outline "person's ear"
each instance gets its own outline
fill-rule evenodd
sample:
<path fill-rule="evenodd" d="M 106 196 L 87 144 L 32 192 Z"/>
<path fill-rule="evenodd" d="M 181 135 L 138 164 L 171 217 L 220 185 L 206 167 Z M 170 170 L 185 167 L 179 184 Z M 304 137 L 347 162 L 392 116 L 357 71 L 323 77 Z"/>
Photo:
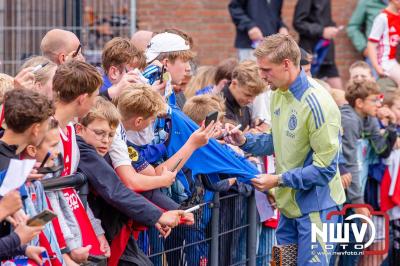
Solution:
<path fill-rule="evenodd" d="M 228 79 L 224 79 L 220 80 L 218 84 L 216 85 L 221 88 L 226 87 L 224 86 L 228 83 Z"/>
<path fill-rule="evenodd" d="M 35 158 L 37 152 L 37 148 L 33 145 L 28 145 L 25 149 L 25 153 L 28 154 L 29 157 L 34 158 Z"/>
<path fill-rule="evenodd" d="M 360 108 L 360 109 L 363 108 L 364 102 L 365 101 L 360 98 L 357 98 L 355 101 L 355 107 Z"/>
<path fill-rule="evenodd" d="M 238 83 L 237 79 L 232 79 L 231 84 L 230 83 L 231 88 L 236 89 L 238 85 Z"/>
<path fill-rule="evenodd" d="M 284 59 L 283 64 L 285 70 L 287 71 L 289 69 L 290 65 L 290 63 L 291 63 L 289 59 Z"/>
<path fill-rule="evenodd" d="M 57 57 L 58 61 L 60 65 L 65 63 L 66 59 L 66 55 L 63 53 L 59 53 Z"/>
<path fill-rule="evenodd" d="M 135 127 L 140 127 L 140 126 L 144 119 L 142 119 L 144 118 L 140 116 L 138 117 L 135 119 L 134 118 L 134 123 Z"/>
<path fill-rule="evenodd" d="M 36 89 L 39 93 L 40 92 L 42 88 L 42 84 L 40 82 L 36 81 L 35 80 L 34 85 L 35 91 Z"/>
<path fill-rule="evenodd" d="M 90 96 L 87 94 L 89 93 L 84 93 L 86 94 L 83 94 L 79 96 L 78 95 L 77 102 L 79 106 L 80 106 L 84 104 L 85 103 L 85 99 Z"/>
<path fill-rule="evenodd" d="M 168 67 L 170 62 L 168 58 L 163 58 L 165 59 L 161 60 L 161 64 L 164 65 L 166 70 L 168 71 Z"/>
<path fill-rule="evenodd" d="M 108 77 L 109 77 L 111 81 L 115 81 L 119 79 L 120 75 L 122 74 L 118 68 L 114 66 L 111 66 L 108 71 Z"/>

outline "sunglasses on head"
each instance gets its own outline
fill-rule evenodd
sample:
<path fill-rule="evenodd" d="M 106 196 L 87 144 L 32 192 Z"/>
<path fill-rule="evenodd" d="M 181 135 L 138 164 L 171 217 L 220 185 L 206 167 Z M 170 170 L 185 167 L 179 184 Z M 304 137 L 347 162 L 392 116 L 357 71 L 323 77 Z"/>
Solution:
<path fill-rule="evenodd" d="M 81 44 L 79 44 L 78 48 L 76 50 L 73 54 L 72 56 L 73 58 L 77 56 L 79 53 L 81 49 Z"/>

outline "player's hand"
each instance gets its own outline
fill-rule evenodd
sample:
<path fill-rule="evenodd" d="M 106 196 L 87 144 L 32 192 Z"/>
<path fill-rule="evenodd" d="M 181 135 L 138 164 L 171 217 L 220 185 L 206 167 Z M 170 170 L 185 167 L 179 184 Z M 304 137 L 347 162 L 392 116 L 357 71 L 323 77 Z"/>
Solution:
<path fill-rule="evenodd" d="M 182 210 L 172 210 L 170 211 L 164 212 L 159 219 L 158 222 L 160 224 L 163 226 L 167 226 L 172 228 L 178 225 L 181 218 L 184 214 L 184 211 Z"/>
<path fill-rule="evenodd" d="M 253 185 L 257 190 L 261 191 L 265 191 L 275 187 L 278 186 L 278 175 L 265 174 L 261 174 L 256 178 L 251 179 L 251 181 Z"/>
<path fill-rule="evenodd" d="M 167 238 L 170 234 L 172 231 L 173 230 L 169 227 L 167 226 L 162 226 L 161 224 L 157 223 L 155 225 L 156 229 L 160 232 L 160 237 Z"/>
<path fill-rule="evenodd" d="M 352 176 L 351 173 L 346 173 L 348 174 L 341 175 L 341 181 L 344 189 L 347 189 L 350 185 L 352 180 Z"/>

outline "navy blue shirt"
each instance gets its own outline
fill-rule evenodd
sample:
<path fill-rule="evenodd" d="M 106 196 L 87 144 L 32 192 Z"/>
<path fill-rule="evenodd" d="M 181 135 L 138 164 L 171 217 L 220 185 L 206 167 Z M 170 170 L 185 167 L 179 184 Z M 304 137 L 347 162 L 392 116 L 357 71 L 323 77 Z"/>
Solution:
<path fill-rule="evenodd" d="M 261 30 L 264 36 L 268 36 L 277 33 L 281 27 L 285 26 L 282 20 L 281 15 L 283 0 L 231 0 L 229 7 L 229 11 L 232 19 L 236 27 L 236 31 L 235 48 L 251 48 L 252 41 L 250 39 L 247 32 L 252 28 L 256 26 Z"/>

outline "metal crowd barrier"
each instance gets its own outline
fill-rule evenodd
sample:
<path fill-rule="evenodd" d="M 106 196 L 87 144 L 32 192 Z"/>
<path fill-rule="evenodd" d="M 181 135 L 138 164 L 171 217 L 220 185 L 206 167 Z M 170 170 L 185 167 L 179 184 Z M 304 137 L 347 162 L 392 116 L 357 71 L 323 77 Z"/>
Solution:
<path fill-rule="evenodd" d="M 140 234 L 138 244 L 149 257 L 156 266 L 172 265 L 185 266 L 204 266 L 208 265 L 212 266 L 221 265 L 247 265 L 251 266 L 260 265 L 268 265 L 270 260 L 271 250 L 275 240 L 274 229 L 264 227 L 259 221 L 257 214 L 254 195 L 246 198 L 237 194 L 233 194 L 221 196 L 215 192 L 212 204 L 206 205 L 200 208 L 195 214 L 195 224 L 191 226 L 180 226 L 174 229 L 169 237 L 165 240 L 159 237 L 157 232 L 154 228 Z"/>

